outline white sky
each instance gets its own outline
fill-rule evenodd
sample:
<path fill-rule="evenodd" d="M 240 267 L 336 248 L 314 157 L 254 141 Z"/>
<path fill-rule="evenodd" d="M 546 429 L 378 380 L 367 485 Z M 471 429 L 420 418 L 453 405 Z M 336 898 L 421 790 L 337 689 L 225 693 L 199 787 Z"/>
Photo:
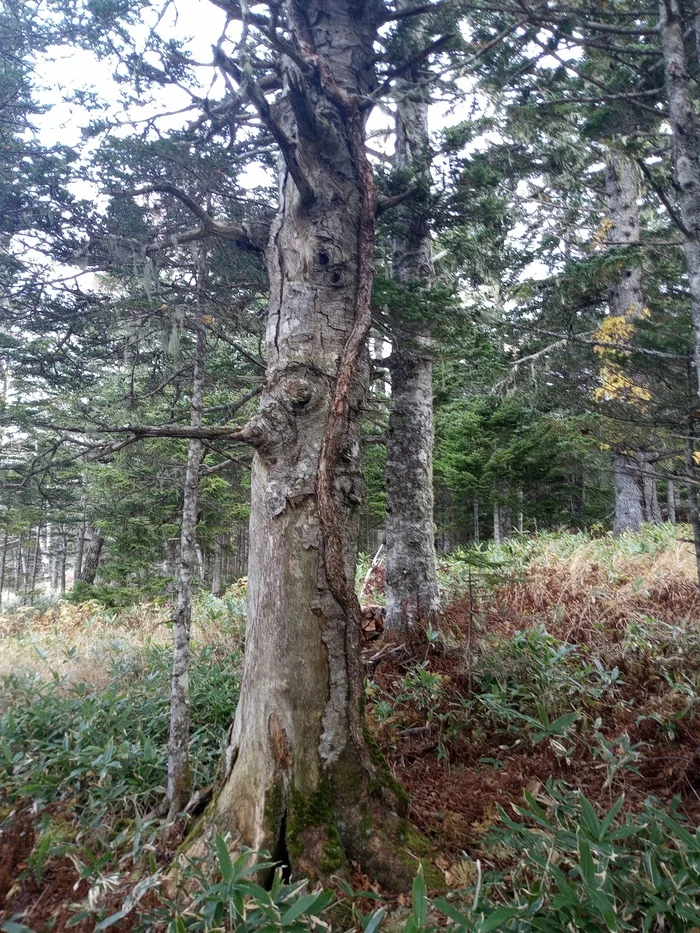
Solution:
<path fill-rule="evenodd" d="M 155 114 L 176 111 L 192 103 L 184 90 L 172 87 L 158 89 L 158 100 L 154 103 L 147 99 L 124 114 L 120 102 L 120 89 L 112 77 L 113 62 L 99 61 L 94 54 L 71 47 L 55 48 L 37 63 L 36 74 L 39 102 L 50 107 L 36 122 L 43 142 L 47 144 L 58 142 L 79 148 L 87 156 L 90 150 L 100 144 L 98 139 L 83 143 L 81 130 L 92 120 L 102 118 L 126 123 L 128 117 L 144 122 Z M 225 14 L 208 0 L 178 0 L 166 12 L 159 26 L 159 32 L 185 42 L 196 61 L 207 62 L 211 60 L 211 47 L 220 37 L 225 24 Z M 430 123 L 433 132 L 465 119 L 474 99 L 471 80 L 460 79 L 466 98 L 463 104 L 437 103 L 431 108 Z M 392 134 L 381 134 L 391 123 L 385 108 L 376 107 L 367 129 L 372 135 L 370 146 L 390 156 L 393 151 Z M 87 112 L 79 106 L 68 104 L 64 97 L 75 90 L 92 91 L 107 102 L 107 112 Z M 218 98 L 224 89 L 214 69 L 202 68 L 201 94 Z M 176 113 L 158 120 L 162 130 L 181 128 L 197 115 L 197 110 L 189 113 Z M 159 11 L 151 9 L 144 24 L 131 30 L 137 44 L 143 46 Z M 252 166 L 239 181 L 247 188 L 270 182 L 269 176 Z M 76 182 L 72 188 L 76 196 L 100 200 L 99 192 L 85 182 Z M 473 151 L 487 149 L 490 142 L 501 141 L 495 132 L 473 141 L 469 148 Z M 549 274 L 544 265 L 535 262 L 527 271 L 528 277 L 541 278 Z M 125 135 L 134 132 L 131 124 L 111 131 Z M 487 106 L 485 100 L 476 101 L 483 113 Z M 560 63 L 553 59 L 550 66 L 558 67 Z"/>

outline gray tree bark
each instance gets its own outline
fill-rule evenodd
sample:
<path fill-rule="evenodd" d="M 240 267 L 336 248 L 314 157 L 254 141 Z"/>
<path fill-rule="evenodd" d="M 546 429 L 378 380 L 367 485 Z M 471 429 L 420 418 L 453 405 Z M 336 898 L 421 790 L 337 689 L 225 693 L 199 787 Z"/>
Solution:
<path fill-rule="evenodd" d="M 41 538 L 42 526 L 39 522 L 35 539 L 35 547 L 33 559 L 31 591 L 35 595 L 37 579 L 41 560 Z"/>
<path fill-rule="evenodd" d="M 386 629 L 405 633 L 420 620 L 429 620 L 440 609 L 434 540 L 432 454 L 434 438 L 433 417 L 432 361 L 429 338 L 423 332 L 413 333 L 410 320 L 394 321 L 399 337 L 395 339 L 389 362 L 391 378 L 391 406 L 386 439 L 387 456 L 386 471 L 387 503 L 385 529 L 386 561 L 385 585 L 386 597 Z M 399 219 L 403 228 L 394 241 L 393 273 L 396 283 L 408 289 L 412 283 L 426 288 L 432 281 L 431 243 L 425 198 L 430 186 L 430 143 L 428 127 L 428 96 L 425 84 L 424 65 L 416 65 L 397 82 L 395 167 L 413 175 L 423 195 L 403 207 Z M 406 26 L 405 59 L 424 41 L 423 31 L 414 24 Z"/>
<path fill-rule="evenodd" d="M 212 566 L 211 593 L 216 596 L 220 596 L 223 591 L 223 586 L 222 582 L 223 576 L 223 565 L 224 561 L 223 554 L 223 535 L 217 534 L 214 540 L 214 550 Z"/>
<path fill-rule="evenodd" d="M 517 524 L 518 532 L 522 534 L 524 530 L 524 515 L 522 506 L 523 506 L 523 489 L 518 489 L 517 493 L 518 503 L 517 520 Z"/>
<path fill-rule="evenodd" d="M 615 510 L 614 533 L 619 534 L 629 531 L 638 531 L 645 522 L 659 523 L 662 519 L 660 506 L 658 501 L 655 468 L 656 456 L 648 451 L 627 451 L 615 455 L 613 469 L 615 481 Z"/>
<path fill-rule="evenodd" d="M 643 523 L 660 521 L 661 517 L 657 496 L 652 454 L 629 445 L 621 445 L 614 458 L 615 498 L 614 533 L 620 534 L 626 531 L 639 531 Z M 628 159 L 616 153 L 610 153 L 605 175 L 607 204 L 611 222 L 611 239 L 616 245 L 635 244 L 640 241 L 640 230 L 638 204 L 638 181 L 635 167 Z M 644 308 L 642 270 L 639 262 L 635 262 L 622 269 L 610 292 L 610 311 L 613 316 L 632 321 L 641 316 Z M 634 373 L 626 373 L 635 385 L 643 386 L 643 377 Z M 630 403 L 635 405 L 635 398 L 631 397 Z"/>
<path fill-rule="evenodd" d="M 364 731 L 359 604 L 353 591 L 362 488 L 360 426 L 369 379 L 366 343 L 369 330 L 376 190 L 364 145 L 365 104 L 373 86 L 373 47 L 381 6 L 342 0 L 290 0 L 285 6 L 294 55 L 279 57 L 284 90 L 271 115 L 261 103 L 257 107 L 281 145 L 279 210 L 265 254 L 271 289 L 267 334 L 268 372 L 259 410 L 239 435 L 257 448 L 252 468 L 247 640 L 239 704 L 226 747 L 219 790 L 203 824 L 257 850 L 266 849 L 287 862 L 299 876 L 327 876 L 351 857 L 392 886 L 406 882 L 413 869 L 396 858 L 401 825 L 395 811 L 402 803 L 368 746 Z M 230 61 L 224 64 L 253 100 L 256 92 Z"/>
<path fill-rule="evenodd" d="M 694 435 L 694 420 L 690 419 L 688 425 L 688 435 L 685 446 L 685 468 L 688 481 L 687 488 L 690 524 L 693 531 L 693 537 L 698 585 L 700 586 L 700 509 L 698 505 L 698 488 L 694 481 L 695 480 L 694 443 L 692 439 Z"/>
<path fill-rule="evenodd" d="M 86 532 L 89 542 L 83 553 L 83 559 L 80 572 L 75 579 L 90 584 L 94 584 L 104 545 L 104 538 L 101 532 L 97 529 L 93 527 Z"/>
<path fill-rule="evenodd" d="M 8 539 L 9 535 L 7 529 L 5 529 L 2 550 L 2 557 L 0 563 L 0 607 L 2 606 L 3 596 L 5 585 L 6 568 L 8 548 Z"/>
<path fill-rule="evenodd" d="M 694 335 L 694 358 L 697 390 L 700 395 L 700 154 L 698 129 L 690 86 L 690 77 L 685 50 L 681 9 L 678 0 L 659 0 L 661 45 L 663 54 L 666 91 L 673 145 L 674 184 L 681 222 L 683 226 L 684 244 Z"/>
<path fill-rule="evenodd" d="M 493 507 L 493 536 L 495 544 L 501 544 L 504 540 L 512 535 L 512 522 L 510 509 L 498 502 L 494 502 Z"/>
<path fill-rule="evenodd" d="M 185 473 L 181 522 L 180 555 L 178 570 L 176 611 L 173 626 L 173 655 L 171 685 L 167 796 L 169 807 L 167 822 L 173 821 L 188 801 L 191 788 L 189 749 L 190 717 L 189 712 L 189 669 L 193 579 L 197 557 L 197 542 L 196 535 L 198 492 L 202 447 L 201 439 L 190 439 L 188 447 L 188 455 Z M 206 346 L 206 333 L 203 319 L 203 265 L 200 260 L 197 267 L 197 296 L 196 341 L 190 416 L 190 426 L 201 429 L 204 401 Z"/>
<path fill-rule="evenodd" d="M 667 480 L 667 520 L 671 523 L 676 524 L 676 502 L 675 481 L 669 477 Z"/>
<path fill-rule="evenodd" d="M 83 519 L 80 524 L 76 547 L 76 551 L 74 565 L 74 581 L 80 578 L 82 567 L 85 541 L 86 531 L 86 524 Z"/>

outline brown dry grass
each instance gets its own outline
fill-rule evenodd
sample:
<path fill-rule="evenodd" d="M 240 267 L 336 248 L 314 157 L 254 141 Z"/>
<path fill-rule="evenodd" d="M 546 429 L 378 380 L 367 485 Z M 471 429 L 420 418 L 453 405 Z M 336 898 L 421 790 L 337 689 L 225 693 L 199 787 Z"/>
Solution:
<path fill-rule="evenodd" d="M 686 539 L 682 525 L 643 533 L 648 539 L 629 536 L 618 541 L 610 538 L 592 539 L 581 536 L 573 548 L 561 550 L 562 536 L 545 536 L 526 567 L 484 601 L 487 617 L 485 628 L 492 631 L 494 624 L 503 634 L 528 625 L 541 624 L 561 640 L 573 642 L 609 642 L 613 633 L 621 634 L 631 623 L 645 625 L 650 618 L 677 627 L 693 626 L 700 621 L 700 592 L 698 588 L 693 547 Z"/>
<path fill-rule="evenodd" d="M 153 603 L 143 603 L 117 611 L 106 610 L 94 601 L 76 605 L 62 603 L 39 611 L 28 606 L 0 616 L 0 677 L 15 674 L 27 675 L 46 680 L 58 678 L 63 687 L 84 683 L 99 690 L 109 684 L 111 664 L 116 660 L 136 659 L 150 647 L 167 648 L 172 642 L 171 626 L 172 606 Z M 192 640 L 198 647 L 215 645 L 221 651 L 231 653 L 241 648 L 244 625 L 241 613 L 233 614 L 224 602 L 208 597 L 194 606 Z"/>

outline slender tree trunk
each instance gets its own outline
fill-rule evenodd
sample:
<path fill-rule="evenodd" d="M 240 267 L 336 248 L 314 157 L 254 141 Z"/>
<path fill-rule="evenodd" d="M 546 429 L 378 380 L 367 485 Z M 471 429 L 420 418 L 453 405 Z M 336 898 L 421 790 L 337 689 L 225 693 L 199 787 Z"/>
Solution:
<path fill-rule="evenodd" d="M 474 543 L 478 544 L 480 540 L 480 532 L 479 523 L 480 519 L 479 512 L 479 504 L 478 500 L 474 500 L 473 507 L 473 535 Z"/>
<path fill-rule="evenodd" d="M 675 481 L 669 477 L 667 480 L 667 520 L 671 523 L 676 524 L 676 504 Z"/>
<path fill-rule="evenodd" d="M 638 471 L 641 476 L 644 514 L 645 522 L 658 523 L 662 522 L 662 514 L 658 499 L 657 482 L 655 465 L 658 459 L 656 455 L 646 451 L 638 451 L 637 456 Z"/>
<path fill-rule="evenodd" d="M 58 589 L 58 573 L 59 553 L 57 531 L 55 523 L 47 523 L 47 539 L 49 567 L 49 586 L 52 594 L 56 593 Z"/>
<path fill-rule="evenodd" d="M 699 137 L 684 43 L 684 31 L 679 0 L 659 0 L 661 45 L 663 54 L 666 91 L 673 144 L 674 183 L 680 216 L 684 229 L 684 243 L 694 335 L 694 352 L 696 383 L 695 389 L 700 395 L 700 158 Z"/>
<path fill-rule="evenodd" d="M 64 525 L 59 528 L 59 550 L 57 562 L 57 587 L 61 596 L 65 595 L 66 589 L 66 574 L 67 552 L 67 538 Z"/>
<path fill-rule="evenodd" d="M 397 332 L 389 362 L 391 377 L 391 408 L 386 439 L 387 451 L 386 474 L 387 502 L 385 529 L 386 561 L 386 629 L 407 633 L 418 621 L 430 619 L 439 609 L 433 515 L 432 451 L 434 438 L 433 419 L 432 361 L 429 338 L 423 333 L 414 333 L 415 325 L 406 317 L 395 322 Z M 433 279 L 427 197 L 430 184 L 430 143 L 428 127 L 428 96 L 425 86 L 424 64 L 403 75 L 397 85 L 395 166 L 414 175 L 425 195 L 402 209 L 400 220 L 403 229 L 395 239 L 393 261 L 394 280 L 404 288 L 429 286 Z M 410 23 L 404 26 L 406 58 L 423 44 L 423 30 Z"/>
<path fill-rule="evenodd" d="M 41 538 L 42 526 L 40 521 L 38 526 L 35 541 L 35 548 L 32 569 L 32 576 L 31 589 L 33 595 L 36 591 L 36 584 L 41 557 Z"/>
<path fill-rule="evenodd" d="M 166 578 L 166 594 L 170 596 L 176 592 L 178 569 L 178 543 L 177 539 L 171 538 L 165 542 L 165 558 L 163 564 L 163 571 Z"/>
<path fill-rule="evenodd" d="M 4 537 L 2 551 L 2 556 L 0 564 L 0 607 L 2 607 L 3 595 L 5 584 L 6 567 L 8 546 L 8 536 L 9 538 L 7 528 L 4 533 Z"/>
<path fill-rule="evenodd" d="M 212 567 L 211 591 L 213 595 L 220 596 L 223 590 L 222 580 L 223 560 L 223 556 L 222 535 L 216 534 L 214 541 L 214 551 Z"/>
<path fill-rule="evenodd" d="M 82 569 L 86 530 L 86 523 L 84 519 L 80 524 L 76 548 L 76 552 L 74 566 L 74 581 L 80 579 Z"/>
<path fill-rule="evenodd" d="M 615 504 L 614 533 L 620 534 L 626 531 L 639 531 L 645 521 L 660 521 L 660 510 L 658 504 L 652 454 L 626 443 L 617 451 L 614 462 L 615 482 Z M 612 224 L 611 238 L 616 245 L 635 244 L 640 241 L 640 230 L 638 204 L 638 181 L 636 169 L 628 159 L 614 152 L 609 154 L 605 177 L 608 209 Z M 632 322 L 644 313 L 643 285 L 641 264 L 637 261 L 623 268 L 610 293 L 610 312 L 615 317 Z M 635 389 L 643 389 L 644 378 L 639 374 L 625 372 L 624 376 L 633 382 L 628 402 L 634 409 L 643 404 L 640 395 L 635 394 Z M 622 368 L 618 362 L 603 362 L 603 371 Z"/>
<path fill-rule="evenodd" d="M 76 579 L 92 585 L 95 581 L 104 544 L 104 538 L 101 532 L 95 528 L 90 528 L 89 543 L 86 550 L 84 549 L 82 562 L 79 575 Z"/>
<path fill-rule="evenodd" d="M 394 811 L 400 800 L 369 750 L 364 730 L 359 606 L 354 589 L 362 485 L 360 427 L 370 377 L 366 344 L 369 329 L 376 191 L 364 146 L 364 104 L 371 89 L 377 6 L 345 0 L 300 0 L 285 5 L 296 58 L 306 62 L 303 72 L 284 54 L 280 60 L 285 90 L 275 107 L 295 145 L 281 167 L 279 212 L 265 253 L 271 288 L 267 337 L 268 374 L 259 410 L 241 433 L 257 449 L 252 468 L 247 640 L 240 698 L 225 753 L 221 786 L 205 822 L 255 850 L 266 849 L 289 863 L 297 876 L 325 877 L 344 866 L 346 855 L 392 886 L 405 883 L 414 871 L 397 854 L 401 824 Z"/>
<path fill-rule="evenodd" d="M 22 544 L 22 539 L 19 534 L 15 550 L 14 559 L 14 584 L 15 594 L 18 600 L 20 599 L 22 592 L 23 563 Z"/>
<path fill-rule="evenodd" d="M 518 501 L 517 524 L 518 532 L 522 534 L 524 530 L 524 526 L 523 501 L 523 490 L 518 488 L 517 495 Z"/>
<path fill-rule="evenodd" d="M 690 418 L 688 428 L 688 437 L 685 447 L 685 460 L 686 476 L 689 481 L 687 485 L 690 524 L 692 529 L 695 554 L 698 585 L 700 586 L 700 511 L 698 505 L 698 488 L 693 481 L 695 480 L 694 446 L 692 439 L 694 435 L 694 421 Z"/>
<path fill-rule="evenodd" d="M 197 543 L 196 534 L 199 478 L 202 448 L 201 440 L 191 439 L 188 446 L 188 455 L 184 482 L 176 611 L 173 626 L 173 656 L 171 688 L 167 794 L 169 806 L 168 821 L 173 821 L 189 799 L 191 787 L 189 748 L 190 718 L 189 713 L 189 667 L 193 580 L 197 558 Z M 197 293 L 196 344 L 190 417 L 190 425 L 198 429 L 202 426 L 204 395 L 206 351 L 206 332 L 203 319 L 204 269 L 200 260 L 197 272 Z"/>
<path fill-rule="evenodd" d="M 501 544 L 501 506 L 496 502 L 493 503 L 493 535 L 494 543 L 498 545 Z"/>
<path fill-rule="evenodd" d="M 500 535 L 501 541 L 502 541 L 512 536 L 512 518 L 510 509 L 502 505 L 499 505 L 499 513 Z"/>

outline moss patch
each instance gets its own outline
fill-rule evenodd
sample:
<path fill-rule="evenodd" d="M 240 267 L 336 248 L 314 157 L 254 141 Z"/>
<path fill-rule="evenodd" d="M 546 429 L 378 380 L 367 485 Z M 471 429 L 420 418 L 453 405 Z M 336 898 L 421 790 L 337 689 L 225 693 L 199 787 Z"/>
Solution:
<path fill-rule="evenodd" d="M 401 816 L 405 816 L 408 812 L 410 804 L 410 798 L 406 791 L 393 775 L 386 759 L 365 720 L 363 723 L 363 734 L 372 762 L 378 771 L 370 787 L 370 793 L 376 793 L 385 788 L 389 789 L 395 797 L 397 809 Z"/>
<path fill-rule="evenodd" d="M 312 873 L 329 875 L 347 867 L 345 849 L 337 826 L 332 801 L 331 784 L 325 777 L 316 791 L 306 797 L 292 789 L 288 804 L 286 830 L 286 844 L 288 855 L 297 868 L 310 862 Z"/>

